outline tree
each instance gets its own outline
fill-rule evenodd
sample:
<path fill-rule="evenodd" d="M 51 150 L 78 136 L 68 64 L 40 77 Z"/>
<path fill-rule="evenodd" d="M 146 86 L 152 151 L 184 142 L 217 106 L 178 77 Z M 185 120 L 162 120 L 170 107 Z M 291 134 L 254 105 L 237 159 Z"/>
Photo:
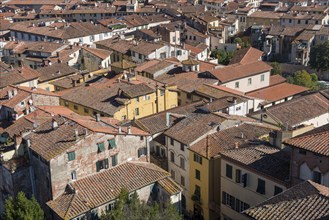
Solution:
<path fill-rule="evenodd" d="M 326 42 L 318 45 L 316 45 L 311 48 L 310 55 L 310 59 L 309 64 L 310 66 L 318 71 L 324 71 L 329 70 L 329 41 Z"/>
<path fill-rule="evenodd" d="M 15 198 L 11 197 L 10 198 L 6 200 L 5 206 L 5 210 L 2 217 L 5 220 L 43 220 L 44 218 L 44 213 L 37 201 L 36 201 L 34 197 L 30 200 L 27 198 L 23 192 L 19 192 Z"/>
<path fill-rule="evenodd" d="M 313 90 L 317 90 L 319 88 L 318 83 L 318 78 L 316 74 L 309 74 L 307 71 L 303 70 L 301 71 L 299 71 L 295 72 L 293 76 L 288 78 L 288 82 L 298 85 L 303 86 L 309 88 Z"/>
<path fill-rule="evenodd" d="M 249 48 L 251 46 L 249 42 L 247 41 L 243 41 L 241 38 L 237 37 L 233 40 L 233 43 L 236 43 L 240 45 L 242 49 L 243 48 Z"/>
<path fill-rule="evenodd" d="M 278 62 L 274 62 L 272 63 L 271 64 L 272 68 L 271 73 L 271 75 L 282 75 L 281 67 L 279 63 Z"/>
<path fill-rule="evenodd" d="M 177 211 L 175 207 L 171 204 L 166 204 L 168 203 L 162 204 L 155 203 L 150 206 L 145 203 L 140 201 L 136 192 L 135 191 L 129 200 L 129 194 L 127 190 L 123 189 L 120 193 L 117 202 L 116 200 L 115 208 L 109 212 L 103 213 L 100 218 L 100 220 L 168 220 L 166 219 L 175 220 L 181 220 L 182 218 Z"/>
<path fill-rule="evenodd" d="M 233 58 L 234 54 L 234 52 L 227 51 L 223 50 L 214 50 L 213 52 L 212 50 L 211 57 L 217 58 L 218 59 L 218 63 L 224 65 L 228 65 L 232 58 Z"/>

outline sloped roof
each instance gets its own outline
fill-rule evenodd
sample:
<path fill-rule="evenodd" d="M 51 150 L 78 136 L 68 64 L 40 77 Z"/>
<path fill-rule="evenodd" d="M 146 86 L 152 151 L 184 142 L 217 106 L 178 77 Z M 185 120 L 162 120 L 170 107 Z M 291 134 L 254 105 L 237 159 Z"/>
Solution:
<path fill-rule="evenodd" d="M 311 94 L 305 95 L 288 101 L 277 105 L 275 105 L 265 109 L 265 112 L 270 116 L 278 123 L 282 125 L 288 125 L 289 129 L 311 119 L 318 117 L 323 114 L 327 113 L 329 108 L 329 100 L 327 99 L 319 93 L 313 93 Z"/>
<path fill-rule="evenodd" d="M 268 175 L 272 177 L 281 181 L 287 182 L 290 172 L 290 160 L 289 155 L 279 149 L 275 147 L 268 146 L 263 144 L 249 144 L 251 143 L 245 145 L 240 148 L 228 150 L 220 153 L 223 159 L 229 159 L 237 163 L 250 168 L 259 172 L 264 175 Z"/>
<path fill-rule="evenodd" d="M 255 206 L 243 211 L 243 213 L 255 220 L 280 219 L 299 219 L 303 220 L 328 219 L 329 215 L 329 188 L 325 186 L 318 184 L 308 180 L 293 187 L 263 202 Z"/>
<path fill-rule="evenodd" d="M 307 150 L 315 153 L 323 155 L 328 157 L 329 155 L 329 124 L 322 126 L 303 134 L 288 140 L 284 141 L 284 143 L 293 147 L 294 147 Z"/>
<path fill-rule="evenodd" d="M 257 62 L 246 63 L 248 64 L 243 64 L 239 63 L 230 65 L 226 67 L 208 71 L 216 78 L 223 83 L 229 82 L 235 80 L 243 78 L 266 72 L 271 70 L 272 68 L 271 66 L 262 61 L 255 61 Z"/>
<path fill-rule="evenodd" d="M 250 48 L 246 48 L 238 50 L 235 54 L 233 58 L 230 62 L 229 65 L 237 63 L 246 64 L 251 63 L 259 61 L 264 52 L 252 47 L 248 47 Z"/>
<path fill-rule="evenodd" d="M 73 182 L 64 193 L 54 200 L 49 201 L 47 205 L 63 219 L 69 219 L 113 200 L 119 196 L 121 189 L 126 188 L 130 193 L 136 190 L 165 179 L 169 177 L 169 173 L 163 170 L 154 164 L 142 162 L 127 162 L 112 168 Z"/>

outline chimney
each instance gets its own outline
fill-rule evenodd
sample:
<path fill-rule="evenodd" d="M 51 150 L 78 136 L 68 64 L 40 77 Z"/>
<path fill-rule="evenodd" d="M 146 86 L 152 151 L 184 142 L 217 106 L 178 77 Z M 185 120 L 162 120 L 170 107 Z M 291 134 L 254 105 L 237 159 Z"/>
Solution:
<path fill-rule="evenodd" d="M 170 126 L 170 114 L 168 111 L 166 114 L 166 127 L 169 128 Z"/>
<path fill-rule="evenodd" d="M 27 139 L 26 142 L 27 147 L 30 147 L 31 146 L 30 139 Z"/>
<path fill-rule="evenodd" d="M 85 136 L 89 135 L 88 134 L 88 129 L 86 128 L 85 127 L 84 132 Z"/>
<path fill-rule="evenodd" d="M 213 102 L 213 98 L 211 96 L 209 102 L 212 103 Z"/>
<path fill-rule="evenodd" d="M 238 149 L 239 147 L 239 143 L 237 141 L 235 144 L 235 148 Z"/>
<path fill-rule="evenodd" d="M 79 133 L 77 129 L 75 129 L 75 140 L 77 141 L 79 137 Z"/>
<path fill-rule="evenodd" d="M 8 100 L 9 98 L 10 100 L 13 96 L 11 91 L 7 91 Z"/>
<path fill-rule="evenodd" d="M 244 133 L 242 131 L 241 133 L 241 139 L 245 138 L 244 137 Z"/>
<path fill-rule="evenodd" d="M 121 133 L 122 131 L 122 130 L 121 126 L 118 126 L 118 133 Z"/>
<path fill-rule="evenodd" d="M 129 124 L 128 129 L 128 134 L 131 134 L 131 126 Z"/>
<path fill-rule="evenodd" d="M 18 91 L 16 90 L 18 89 L 13 89 L 12 91 L 13 97 L 16 96 Z"/>
<path fill-rule="evenodd" d="M 100 114 L 96 114 L 96 122 L 100 122 L 101 118 Z"/>
<path fill-rule="evenodd" d="M 72 79 L 71 79 L 73 87 L 76 87 L 77 83 L 76 84 L 76 80 Z"/>
<path fill-rule="evenodd" d="M 53 119 L 52 120 L 52 129 L 54 130 L 58 127 L 58 123 Z"/>

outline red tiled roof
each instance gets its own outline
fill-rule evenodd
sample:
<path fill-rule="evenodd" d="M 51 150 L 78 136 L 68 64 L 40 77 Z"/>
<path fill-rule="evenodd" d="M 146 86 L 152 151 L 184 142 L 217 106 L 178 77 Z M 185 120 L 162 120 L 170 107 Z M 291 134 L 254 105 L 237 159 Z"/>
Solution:
<path fill-rule="evenodd" d="M 315 153 L 323 155 L 328 157 L 329 155 L 329 124 L 322 126 L 311 131 L 291 139 L 284 141 L 284 143 L 293 147 L 294 147 L 307 150 Z"/>
<path fill-rule="evenodd" d="M 325 186 L 315 183 L 309 180 L 299 184 L 269 199 L 259 204 L 244 211 L 243 213 L 255 220 L 280 219 L 303 219 L 307 220 L 324 219 L 322 220 L 328 219 L 329 213 L 329 188 Z"/>
<path fill-rule="evenodd" d="M 109 169 L 76 181 L 70 184 L 67 190 L 61 195 L 54 200 L 49 201 L 47 204 L 57 215 L 64 219 L 70 219 L 88 211 L 94 208 L 98 207 L 115 199 L 119 196 L 121 190 L 125 188 L 130 192 L 134 191 L 167 178 L 171 175 L 154 164 L 142 162 L 128 162 Z"/>
<path fill-rule="evenodd" d="M 246 64 L 251 63 L 259 61 L 264 52 L 252 47 L 248 47 L 250 48 L 241 49 L 236 52 L 233 58 L 230 62 L 229 64 L 237 64 L 235 63 Z"/>
<path fill-rule="evenodd" d="M 246 95 L 270 102 L 272 102 L 276 101 L 302 93 L 310 89 L 308 89 L 308 88 L 292 84 L 286 83 L 283 83 L 268 87 L 254 91 L 247 93 Z"/>
<path fill-rule="evenodd" d="M 215 77 L 223 83 L 229 82 L 235 80 L 254 75 L 266 72 L 271 70 L 272 68 L 271 66 L 262 61 L 256 61 L 256 62 L 244 64 L 233 64 L 226 67 L 217 69 L 210 71 L 209 72 Z"/>

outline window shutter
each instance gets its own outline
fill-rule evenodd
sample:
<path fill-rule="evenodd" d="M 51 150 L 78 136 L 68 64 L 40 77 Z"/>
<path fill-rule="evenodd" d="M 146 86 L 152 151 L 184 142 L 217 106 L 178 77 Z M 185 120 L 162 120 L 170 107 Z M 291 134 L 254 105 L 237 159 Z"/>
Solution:
<path fill-rule="evenodd" d="M 104 143 L 100 143 L 96 144 L 98 145 L 98 153 L 105 151 L 104 150 Z"/>
<path fill-rule="evenodd" d="M 115 139 L 112 139 L 108 140 L 109 145 L 109 149 L 112 149 L 116 147 L 116 144 Z"/>
<path fill-rule="evenodd" d="M 222 191 L 222 204 L 224 204 L 225 206 L 226 202 L 226 192 Z"/>
<path fill-rule="evenodd" d="M 236 183 L 240 183 L 241 181 L 241 170 L 237 169 L 236 170 Z"/>
<path fill-rule="evenodd" d="M 242 175 L 243 188 L 244 187 L 248 186 L 247 185 L 248 174 L 246 173 Z"/>
<path fill-rule="evenodd" d="M 98 160 L 96 163 L 96 171 L 99 172 L 100 170 L 100 162 Z"/>
<path fill-rule="evenodd" d="M 109 167 L 109 165 L 108 158 L 104 160 L 104 165 L 105 169 L 108 169 Z"/>

